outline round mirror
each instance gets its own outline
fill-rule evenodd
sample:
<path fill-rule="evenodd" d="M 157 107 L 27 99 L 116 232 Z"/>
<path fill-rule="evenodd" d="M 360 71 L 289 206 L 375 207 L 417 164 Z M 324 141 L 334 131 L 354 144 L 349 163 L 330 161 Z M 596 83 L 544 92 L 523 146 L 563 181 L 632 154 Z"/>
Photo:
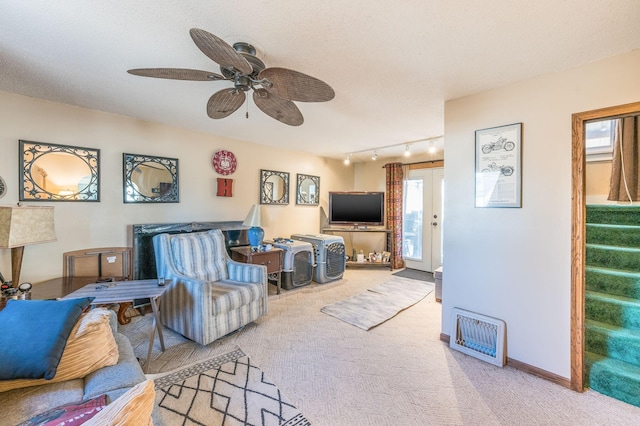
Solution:
<path fill-rule="evenodd" d="M 171 189 L 172 181 L 172 177 L 171 173 L 164 165 L 155 163 L 145 162 L 135 167 L 131 174 L 131 180 L 137 191 L 144 196 L 153 198 L 163 196 Z"/>
<path fill-rule="evenodd" d="M 281 176 L 273 175 L 266 179 L 265 184 L 265 191 L 270 197 L 271 201 L 277 202 L 281 200 L 285 195 L 284 191 L 285 187 L 284 180 Z"/>
<path fill-rule="evenodd" d="M 314 200 L 315 196 L 315 183 L 310 179 L 306 179 L 301 183 L 300 192 L 300 196 L 302 201 L 306 203 L 310 203 Z"/>
<path fill-rule="evenodd" d="M 57 195 L 65 199 L 74 199 L 90 185 L 92 173 L 88 164 L 79 157 L 73 154 L 58 152 L 54 152 L 41 156 L 32 163 L 30 178 L 40 190 L 44 192 Z"/>

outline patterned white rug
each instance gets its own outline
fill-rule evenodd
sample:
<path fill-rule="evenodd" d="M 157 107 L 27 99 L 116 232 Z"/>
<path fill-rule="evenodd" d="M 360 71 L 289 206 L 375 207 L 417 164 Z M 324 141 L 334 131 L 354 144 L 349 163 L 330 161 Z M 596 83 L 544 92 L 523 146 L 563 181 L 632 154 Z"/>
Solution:
<path fill-rule="evenodd" d="M 154 375 L 156 395 L 156 403 L 160 408 L 165 423 L 169 425 L 207 425 L 306 426 L 311 424 L 298 410 L 248 357 L 239 348 L 233 351 L 167 374 Z"/>
<path fill-rule="evenodd" d="M 390 319 L 403 310 L 417 303 L 434 290 L 435 285 L 428 282 L 394 276 L 389 280 L 365 292 L 357 294 L 344 300 L 322 307 L 322 312 L 363 329 L 368 330 Z"/>

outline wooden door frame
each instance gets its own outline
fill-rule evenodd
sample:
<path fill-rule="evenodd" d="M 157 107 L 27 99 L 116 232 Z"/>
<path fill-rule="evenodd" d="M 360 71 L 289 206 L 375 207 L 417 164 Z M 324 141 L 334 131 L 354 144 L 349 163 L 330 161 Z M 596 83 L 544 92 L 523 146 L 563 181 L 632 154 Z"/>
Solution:
<path fill-rule="evenodd" d="M 640 102 L 576 113 L 572 115 L 572 232 L 571 255 L 571 295 L 571 389 L 581 392 L 584 390 L 583 376 L 584 368 L 584 339 L 585 307 L 585 255 L 586 233 L 586 213 L 585 174 L 586 160 L 584 134 L 584 127 L 587 121 L 610 118 L 640 113 Z"/>

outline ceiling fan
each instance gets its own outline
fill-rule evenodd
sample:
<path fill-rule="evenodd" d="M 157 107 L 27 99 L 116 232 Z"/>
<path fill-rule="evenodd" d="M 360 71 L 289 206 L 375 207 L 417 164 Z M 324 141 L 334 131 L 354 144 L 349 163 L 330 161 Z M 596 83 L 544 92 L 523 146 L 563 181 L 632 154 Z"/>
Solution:
<path fill-rule="evenodd" d="M 217 36 L 201 29 L 193 28 L 190 32 L 191 37 L 198 48 L 207 56 L 220 66 L 221 74 L 200 70 L 176 68 L 145 68 L 128 70 L 128 73 L 139 76 L 179 80 L 208 81 L 228 80 L 233 82 L 233 87 L 222 89 L 212 95 L 207 104 L 207 113 L 210 118 L 217 119 L 225 118 L 237 110 L 246 100 L 245 92 L 253 89 L 253 99 L 257 107 L 271 117 L 287 125 L 298 126 L 305 122 L 301 112 L 293 101 L 310 102 L 325 102 L 334 98 L 335 92 L 329 85 L 318 79 L 294 70 L 276 67 L 269 68 L 256 56 L 256 50 L 250 43 L 238 42 L 231 46 Z"/>

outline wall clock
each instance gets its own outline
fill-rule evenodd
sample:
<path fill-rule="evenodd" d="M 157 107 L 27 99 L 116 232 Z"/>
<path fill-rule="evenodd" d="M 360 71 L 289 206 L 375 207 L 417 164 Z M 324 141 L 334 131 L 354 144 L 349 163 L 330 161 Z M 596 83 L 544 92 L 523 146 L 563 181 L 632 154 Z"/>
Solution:
<path fill-rule="evenodd" d="M 0 177 L 0 198 L 2 198 L 6 193 L 6 183 L 2 177 Z"/>
<path fill-rule="evenodd" d="M 237 161 L 235 156 L 232 152 L 225 150 L 219 150 L 214 153 L 212 160 L 212 164 L 216 172 L 222 175 L 229 175 L 235 172 L 237 165 Z"/>

